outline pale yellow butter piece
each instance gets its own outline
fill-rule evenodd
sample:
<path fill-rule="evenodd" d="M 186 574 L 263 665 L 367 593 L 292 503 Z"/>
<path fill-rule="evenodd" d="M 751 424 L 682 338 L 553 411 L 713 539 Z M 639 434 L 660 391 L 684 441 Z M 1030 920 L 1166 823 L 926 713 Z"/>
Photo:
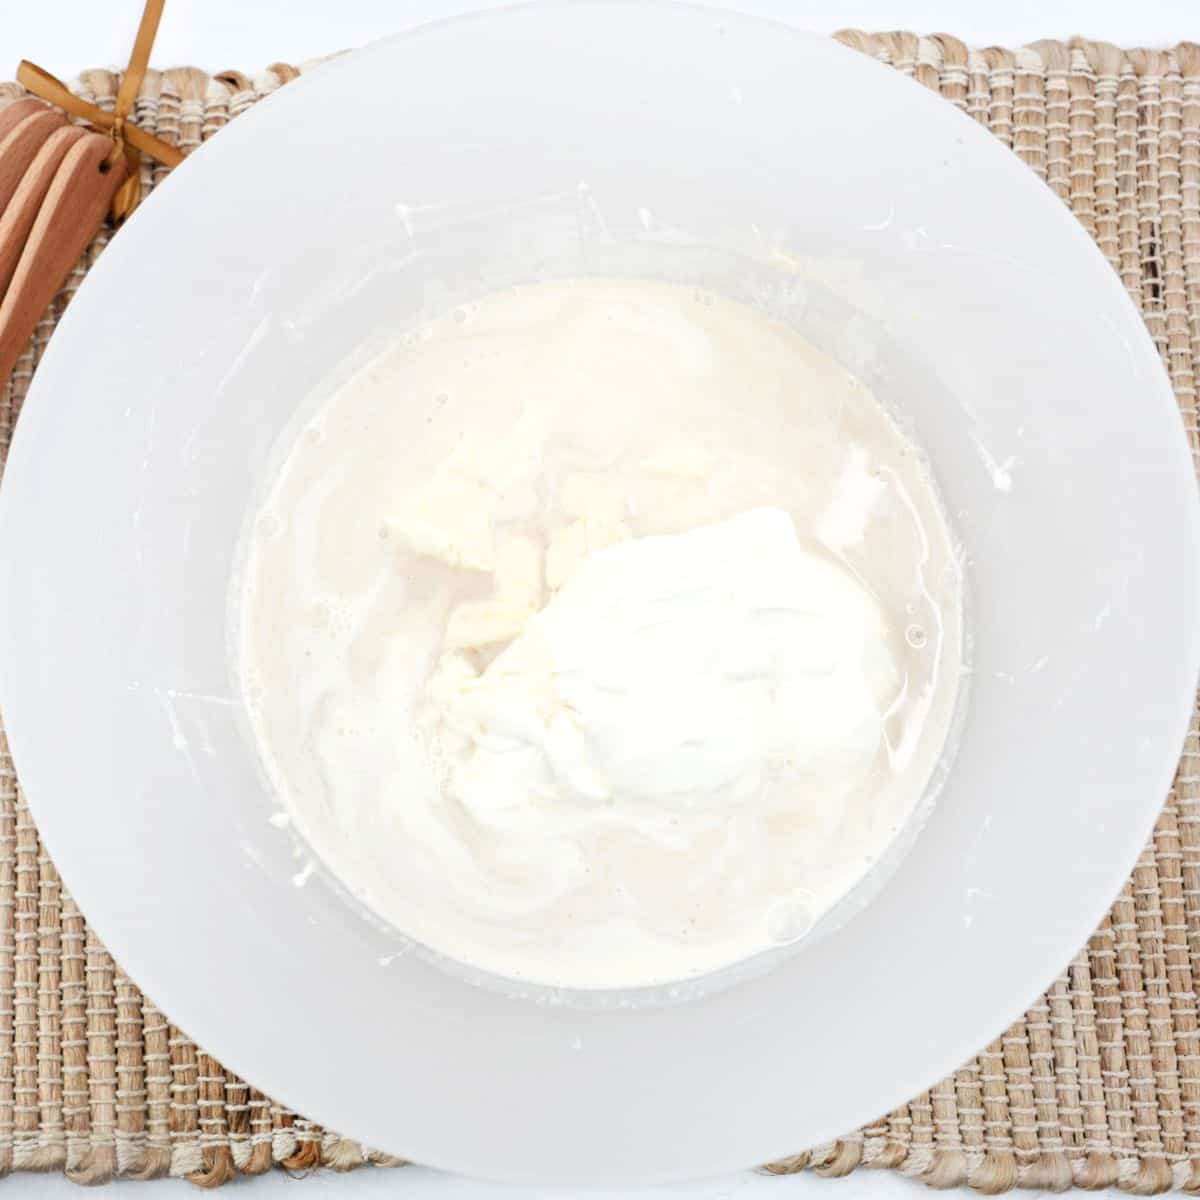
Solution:
<path fill-rule="evenodd" d="M 560 588 L 577 568 L 585 555 L 629 539 L 633 533 L 625 521 L 625 506 L 621 492 L 595 476 L 575 472 L 567 477 L 560 492 L 560 505 L 567 522 L 550 536 L 546 556 L 546 585 L 553 590 Z"/>
<path fill-rule="evenodd" d="M 599 514 L 584 519 L 588 552 L 594 552 L 627 540 L 632 536 L 631 528 L 621 519 L 605 514 Z"/>
<path fill-rule="evenodd" d="M 443 643 L 447 650 L 464 649 L 509 641 L 518 636 L 540 604 L 542 589 L 542 549 L 530 536 L 516 536 L 501 543 L 495 549 L 494 575 L 495 579 L 494 596 L 486 600 L 465 602 L 450 611 Z"/>
<path fill-rule="evenodd" d="M 495 490 L 479 478 L 475 450 L 465 441 L 441 465 L 426 488 L 416 495 L 400 513 L 386 521 L 387 527 L 407 549 L 424 556 L 435 558 L 453 567 L 464 567 L 491 572 L 495 565 L 493 519 L 497 498 Z"/>
<path fill-rule="evenodd" d="M 551 537 L 547 547 L 545 562 L 545 581 L 548 589 L 557 590 L 571 577 L 587 554 L 625 541 L 632 537 L 632 530 L 625 522 L 606 514 L 589 516 L 573 521 L 557 530 Z"/>

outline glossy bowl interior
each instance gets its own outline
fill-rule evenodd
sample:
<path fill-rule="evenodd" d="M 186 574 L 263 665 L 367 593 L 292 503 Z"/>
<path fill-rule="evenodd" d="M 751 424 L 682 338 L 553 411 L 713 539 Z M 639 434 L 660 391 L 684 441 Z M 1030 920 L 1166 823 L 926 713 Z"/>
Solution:
<path fill-rule="evenodd" d="M 1197 518 L 1194 479 L 1174 401 L 1151 342 L 1116 277 L 1059 201 L 983 129 L 907 80 L 824 39 L 698 7 L 588 1 L 501 10 L 433 25 L 326 64 L 241 117 L 168 180 L 106 251 L 64 318 L 30 392 L 0 496 L 0 700 L 32 811 L 70 888 L 124 967 L 182 1027 L 249 1080 L 318 1121 L 418 1161 L 496 1177 L 652 1180 L 745 1166 L 835 1136 L 897 1104 L 956 1066 L 1013 1018 L 1082 943 L 1131 866 L 1163 797 L 1180 747 L 1197 671 Z M 266 822 L 273 805 L 246 737 L 227 655 L 227 601 L 239 530 L 273 446 L 297 409 L 402 328 L 482 290 L 515 280 L 584 272 L 689 279 L 773 309 L 866 379 L 905 419 L 931 458 L 968 557 L 974 668 L 971 703 L 954 767 L 927 826 L 873 903 L 771 971 L 677 1005 L 590 1007 L 497 995 L 400 948 L 320 873 L 298 888 L 293 844 Z"/>

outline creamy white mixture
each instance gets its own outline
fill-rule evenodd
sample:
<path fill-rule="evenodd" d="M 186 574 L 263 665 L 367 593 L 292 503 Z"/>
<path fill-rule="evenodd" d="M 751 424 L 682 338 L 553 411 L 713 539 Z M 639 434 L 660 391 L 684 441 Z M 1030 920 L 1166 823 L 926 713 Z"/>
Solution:
<path fill-rule="evenodd" d="M 496 293 L 417 330 L 326 400 L 296 437 L 253 528 L 241 589 L 239 666 L 263 760 L 291 819 L 347 887 L 408 936 L 457 960 L 507 977 L 567 987 L 629 987 L 697 976 L 803 936 L 877 861 L 916 808 L 946 744 L 961 668 L 961 583 L 953 544 L 923 461 L 863 386 L 787 328 L 735 303 L 671 284 L 574 279 Z"/>

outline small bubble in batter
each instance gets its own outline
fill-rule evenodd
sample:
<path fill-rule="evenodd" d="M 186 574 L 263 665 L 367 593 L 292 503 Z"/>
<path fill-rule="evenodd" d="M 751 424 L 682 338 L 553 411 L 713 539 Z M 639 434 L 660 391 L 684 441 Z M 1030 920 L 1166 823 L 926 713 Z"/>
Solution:
<path fill-rule="evenodd" d="M 778 903 L 767 917 L 768 937 L 777 944 L 787 944 L 800 939 L 810 931 L 814 923 L 812 912 L 808 904 L 803 899 L 789 898 Z"/>

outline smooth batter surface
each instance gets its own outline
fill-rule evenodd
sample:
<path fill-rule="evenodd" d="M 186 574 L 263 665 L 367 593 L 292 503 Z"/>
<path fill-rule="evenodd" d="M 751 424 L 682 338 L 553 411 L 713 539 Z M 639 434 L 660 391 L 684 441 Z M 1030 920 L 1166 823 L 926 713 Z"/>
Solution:
<path fill-rule="evenodd" d="M 493 294 L 412 333 L 327 400 L 296 437 L 252 530 L 241 590 L 239 667 L 263 761 L 291 818 L 319 855 L 370 908 L 420 943 L 467 964 L 510 978 L 569 987 L 629 987 L 697 976 L 800 937 L 876 863 L 919 802 L 946 742 L 961 670 L 961 581 L 952 541 L 922 460 L 863 386 L 789 330 L 741 305 L 683 287 L 645 281 L 570 280 Z"/>

